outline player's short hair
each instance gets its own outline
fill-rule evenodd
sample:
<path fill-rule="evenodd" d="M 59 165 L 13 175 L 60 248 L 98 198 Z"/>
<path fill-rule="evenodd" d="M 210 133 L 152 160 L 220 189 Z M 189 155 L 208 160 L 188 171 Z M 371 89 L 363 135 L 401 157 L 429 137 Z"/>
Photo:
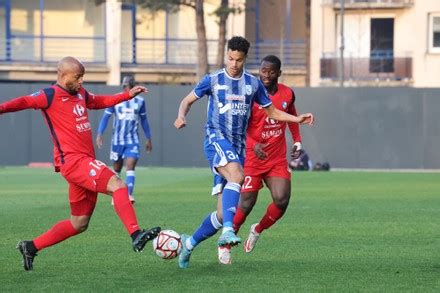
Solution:
<path fill-rule="evenodd" d="M 126 87 L 127 86 L 131 88 L 133 88 L 136 84 L 135 80 L 133 76 L 124 76 L 122 82 L 122 87 Z"/>
<path fill-rule="evenodd" d="M 261 63 L 265 61 L 273 64 L 278 68 L 276 69 L 281 70 L 281 61 L 277 56 L 273 55 L 267 55 L 262 59 Z"/>
<path fill-rule="evenodd" d="M 245 53 L 245 55 L 247 55 L 250 45 L 250 43 L 244 38 L 240 36 L 235 36 L 228 40 L 227 47 L 227 49 L 233 51 L 239 51 Z"/>

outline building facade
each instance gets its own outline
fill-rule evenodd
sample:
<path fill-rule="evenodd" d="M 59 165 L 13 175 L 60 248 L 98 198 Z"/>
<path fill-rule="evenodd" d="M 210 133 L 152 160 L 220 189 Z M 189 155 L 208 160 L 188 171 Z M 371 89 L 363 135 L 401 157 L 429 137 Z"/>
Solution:
<path fill-rule="evenodd" d="M 54 63 L 64 56 L 75 56 L 87 64 L 87 80 L 91 82 L 104 82 L 110 85 L 120 84 L 121 75 L 132 74 L 141 82 L 160 83 L 195 83 L 197 59 L 197 41 L 194 9 L 183 6 L 175 13 L 160 12 L 152 13 L 131 1 L 108 0 L 98 6 L 94 0 L 74 0 L 70 1 L 54 0 L 0 0 L 0 80 L 9 81 L 53 81 L 55 74 Z M 252 72 L 256 73 L 261 58 L 268 54 L 279 55 L 283 61 L 284 78 L 293 84 L 304 85 L 306 75 L 305 64 L 304 18 L 304 0 L 283 0 L 275 1 L 253 0 L 229 0 L 230 6 L 241 8 L 241 13 L 230 14 L 227 23 L 227 39 L 236 34 L 247 37 L 252 43 L 247 64 Z M 208 61 L 212 70 L 215 68 L 219 30 L 218 19 L 213 13 L 220 5 L 221 0 L 205 0 L 204 5 L 206 34 L 208 46 Z M 280 22 L 274 22 L 274 14 Z"/>
<path fill-rule="evenodd" d="M 335 85 L 356 86 L 402 86 L 425 87 L 440 87 L 440 1 L 423 0 L 312 0 L 311 11 L 312 18 L 311 25 L 311 65 L 310 74 L 311 86 L 330 86 Z M 343 22 L 343 30 L 340 28 Z M 341 43 L 344 49 L 341 51 Z"/>

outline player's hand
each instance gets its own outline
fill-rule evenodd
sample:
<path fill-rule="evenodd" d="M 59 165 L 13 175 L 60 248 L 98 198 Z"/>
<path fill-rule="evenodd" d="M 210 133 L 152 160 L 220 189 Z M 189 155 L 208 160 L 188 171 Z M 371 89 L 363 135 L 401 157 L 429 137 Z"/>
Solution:
<path fill-rule="evenodd" d="M 100 149 L 102 147 L 103 143 L 103 139 L 102 135 L 97 135 L 96 142 L 97 147 Z"/>
<path fill-rule="evenodd" d="M 302 147 L 300 142 L 296 142 L 292 147 L 291 154 L 291 159 L 294 160 L 298 159 L 302 153 L 303 152 Z"/>
<path fill-rule="evenodd" d="M 186 119 L 183 117 L 177 117 L 174 123 L 174 126 L 178 129 L 180 129 L 186 126 Z"/>
<path fill-rule="evenodd" d="M 299 120 L 300 119 L 299 123 L 301 124 L 305 124 L 312 125 L 314 124 L 314 115 L 311 113 L 306 113 L 298 116 Z"/>
<path fill-rule="evenodd" d="M 257 158 L 259 158 L 261 160 L 265 160 L 267 158 L 267 154 L 264 150 L 264 148 L 269 144 L 266 144 L 256 143 L 253 149 L 255 154 L 256 154 Z"/>
<path fill-rule="evenodd" d="M 131 98 L 132 98 L 143 92 L 146 93 L 148 92 L 148 89 L 146 87 L 140 86 L 135 86 L 129 90 L 129 94 Z"/>
<path fill-rule="evenodd" d="M 146 151 L 147 153 L 151 153 L 152 149 L 152 144 L 151 139 L 147 139 L 146 141 L 145 148 L 146 146 Z"/>

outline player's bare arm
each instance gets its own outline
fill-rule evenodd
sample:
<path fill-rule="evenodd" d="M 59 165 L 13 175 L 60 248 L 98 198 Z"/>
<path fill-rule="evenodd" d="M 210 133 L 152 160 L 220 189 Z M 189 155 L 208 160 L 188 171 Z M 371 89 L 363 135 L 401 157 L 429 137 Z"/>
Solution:
<path fill-rule="evenodd" d="M 179 108 L 177 117 L 174 123 L 174 126 L 178 129 L 180 129 L 186 126 L 186 116 L 190 109 L 192 104 L 197 100 L 197 97 L 194 93 L 194 91 L 191 91 L 181 102 Z"/>
<path fill-rule="evenodd" d="M 143 92 L 144 93 L 148 93 L 148 89 L 146 87 L 140 86 L 135 86 L 129 90 L 129 94 L 131 98 L 132 98 Z"/>
<path fill-rule="evenodd" d="M 152 149 L 152 144 L 151 139 L 146 139 L 145 145 L 146 151 L 147 153 L 151 153 Z"/>
<path fill-rule="evenodd" d="M 99 149 L 102 147 L 103 143 L 103 138 L 101 134 L 98 134 L 96 138 L 96 144 Z"/>
<path fill-rule="evenodd" d="M 272 105 L 268 106 L 270 107 L 263 108 L 265 109 L 268 116 L 273 119 L 280 121 L 289 122 L 293 122 L 303 124 L 313 125 L 314 121 L 314 117 L 312 113 L 307 113 L 296 116 L 286 113 L 277 109 Z"/>

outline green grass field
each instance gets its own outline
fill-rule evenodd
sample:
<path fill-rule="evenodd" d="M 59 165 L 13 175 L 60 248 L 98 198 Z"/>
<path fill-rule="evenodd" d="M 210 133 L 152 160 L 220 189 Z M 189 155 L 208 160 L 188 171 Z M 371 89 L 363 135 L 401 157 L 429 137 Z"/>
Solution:
<path fill-rule="evenodd" d="M 440 292 L 440 173 L 305 172 L 295 174 L 292 181 L 294 194 L 289 210 L 279 223 L 263 234 L 253 253 L 245 255 L 241 246 L 233 251 L 233 266 L 222 266 L 217 263 L 216 236 L 208 240 L 195 249 L 188 270 L 179 270 L 176 260 L 164 261 L 155 256 L 149 243 L 144 253 L 136 254 L 131 249 L 131 242 L 111 206 L 109 197 L 101 195 L 88 231 L 39 253 L 34 262 L 34 272 L 25 272 L 21 265 L 21 257 L 14 246 L 20 239 L 31 239 L 50 228 L 54 223 L 69 216 L 67 185 L 62 177 L 48 169 L 9 168 L 0 168 L 0 291 L 20 292 L 32 290 L 39 291 L 190 291 L 260 291 L 264 292 L 311 291 L 397 291 Z M 136 194 L 138 200 L 135 206 L 141 226 L 160 225 L 180 232 L 191 233 L 207 213 L 215 209 L 216 201 L 209 195 L 212 181 L 208 168 L 199 169 L 141 168 L 137 170 Z M 240 233 L 242 238 L 246 237 L 250 226 L 262 216 L 269 201 L 269 194 L 265 191 L 260 194 L 259 202 Z"/>

